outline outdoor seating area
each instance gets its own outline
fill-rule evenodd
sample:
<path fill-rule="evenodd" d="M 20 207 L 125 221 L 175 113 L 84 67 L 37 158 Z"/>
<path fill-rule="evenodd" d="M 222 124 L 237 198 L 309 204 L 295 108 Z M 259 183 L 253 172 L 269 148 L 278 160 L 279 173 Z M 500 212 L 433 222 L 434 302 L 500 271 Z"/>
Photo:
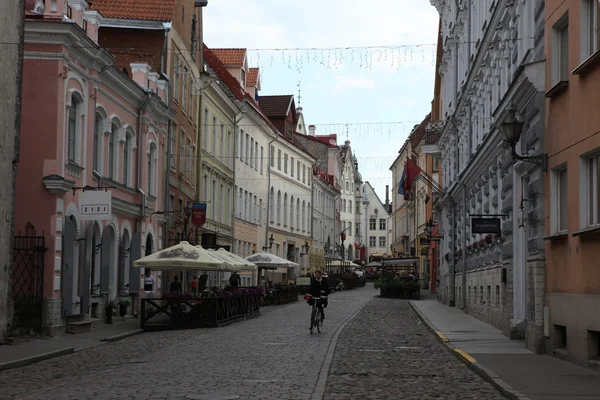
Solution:
<path fill-rule="evenodd" d="M 360 277 L 355 273 L 353 272 L 355 268 L 360 268 L 360 266 L 348 260 L 334 259 L 326 260 L 325 271 L 328 281 L 329 288 L 335 288 L 341 280 L 347 290 L 359 287 L 364 287 L 366 283 L 366 279 L 364 277 Z"/>
<path fill-rule="evenodd" d="M 256 265 L 258 269 L 259 282 L 262 281 L 264 292 L 263 302 L 262 305 L 269 306 L 281 305 L 298 301 L 299 289 L 295 284 L 268 284 L 268 271 L 274 271 L 278 269 L 283 269 L 287 271 L 286 276 L 297 276 L 299 272 L 299 265 L 294 262 L 277 256 L 267 252 L 259 252 L 246 258 L 246 260 Z"/>
<path fill-rule="evenodd" d="M 380 297 L 389 298 L 420 300 L 420 279 L 417 272 L 419 260 L 414 258 L 399 258 L 384 261 L 379 269 L 381 273 L 380 278 L 375 282 L 374 287 L 380 290 Z"/>
<path fill-rule="evenodd" d="M 264 306 L 281 305 L 288 304 L 293 302 L 297 302 L 300 291 L 298 287 L 294 285 L 275 285 L 274 287 L 267 290 L 264 297 Z"/>
<path fill-rule="evenodd" d="M 193 287 L 186 282 L 187 271 L 218 271 L 234 273 L 257 270 L 256 265 L 223 249 L 209 250 L 183 241 L 176 245 L 159 251 L 134 262 L 134 267 L 159 270 L 170 274 L 175 272 L 175 278 L 182 277 L 180 284 L 173 286 L 177 289 L 169 288 L 169 292 L 161 297 L 154 297 L 152 293 L 141 299 L 140 312 L 141 329 L 148 331 L 159 330 L 216 327 L 259 315 L 263 290 L 258 288 L 227 287 L 224 291 L 218 287 L 206 288 L 206 275 L 201 276 L 193 292 L 183 288 Z"/>

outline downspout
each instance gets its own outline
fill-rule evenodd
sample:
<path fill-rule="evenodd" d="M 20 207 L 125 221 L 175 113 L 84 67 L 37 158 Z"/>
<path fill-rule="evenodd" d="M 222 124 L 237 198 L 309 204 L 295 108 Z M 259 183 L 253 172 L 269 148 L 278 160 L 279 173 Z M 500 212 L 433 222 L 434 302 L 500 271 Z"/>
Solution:
<path fill-rule="evenodd" d="M 172 120 L 169 118 L 167 128 L 167 160 L 164 190 L 164 210 L 166 211 L 169 206 L 168 201 L 169 197 L 170 177 L 172 153 L 173 149 L 171 148 L 172 124 Z M 167 51 L 168 37 L 171 27 L 171 22 L 163 23 L 164 31 L 164 39 L 163 48 L 161 53 L 160 70 L 160 75 L 167 83 L 167 97 L 166 102 L 170 108 L 171 102 L 171 81 L 168 75 L 165 71 L 165 55 Z M 168 247 L 168 230 L 165 222 L 163 230 L 163 248 Z"/>
<path fill-rule="evenodd" d="M 145 216 L 146 205 L 147 199 L 147 194 L 142 190 L 141 185 L 142 156 L 142 142 L 143 131 L 142 127 L 143 119 L 143 113 L 152 99 L 152 93 L 147 91 L 147 97 L 146 99 L 140 108 L 138 113 L 137 152 L 137 192 L 142 196 L 142 201 L 140 213 L 140 217 L 138 221 L 138 232 L 141 232 L 142 228 L 142 222 Z M 146 171 L 149 173 L 151 171 Z"/>
<path fill-rule="evenodd" d="M 233 159 L 232 172 L 233 170 L 233 181 L 236 182 L 236 167 L 235 167 L 237 151 L 237 140 L 236 140 L 238 128 L 238 124 L 245 116 L 245 110 L 242 110 L 243 102 L 239 108 L 243 116 L 238 120 L 238 115 L 234 116 L 233 125 L 233 131 L 234 133 L 233 138 L 234 142 Z M 235 199 L 237 194 L 235 190 L 235 184 L 234 186 L 233 195 L 233 199 L 227 199 L 227 201 L 231 200 L 233 201 L 232 208 L 232 222 L 233 220 L 232 229 L 232 248 L 234 252 L 238 250 L 234 247 L 235 241 L 233 239 L 235 236 L 235 221 L 236 203 Z M 254 278 L 254 271 L 253 273 L 252 273 Z"/>
<path fill-rule="evenodd" d="M 313 248 L 315 244 L 314 216 L 315 204 L 315 185 L 314 166 L 311 170 L 311 174 L 313 175 L 311 187 L 311 216 L 310 228 L 312 243 Z M 306 252 L 307 262 L 307 271 L 310 271 L 310 258 L 309 253 L 310 249 Z"/>
<path fill-rule="evenodd" d="M 265 244 L 265 248 L 267 247 L 269 230 L 270 216 L 271 200 L 272 202 L 270 189 L 271 187 L 271 158 L 275 156 L 271 154 L 271 146 L 273 142 L 279 140 L 279 135 L 276 131 L 275 133 L 277 136 L 268 143 L 269 160 L 267 173 L 268 173 L 267 201 L 267 214 L 266 212 L 267 218 L 266 222 L 267 226 L 267 229 L 265 229 L 265 238 L 264 236 Z"/>
<path fill-rule="evenodd" d="M 456 260 L 455 256 L 456 250 L 456 205 L 452 197 L 450 197 L 451 205 L 452 209 L 451 234 L 451 247 L 450 251 L 451 257 L 451 268 L 449 288 L 449 306 L 454 308 L 455 304 L 455 280 Z"/>
<path fill-rule="evenodd" d="M 467 194 L 466 187 L 462 182 L 461 184 L 463 191 L 463 208 L 462 212 L 463 226 L 462 245 L 463 251 L 466 251 L 467 245 Z M 467 290 L 467 269 L 466 254 L 463 254 L 462 263 L 462 296 L 461 310 L 465 310 L 467 306 L 466 298 Z"/>

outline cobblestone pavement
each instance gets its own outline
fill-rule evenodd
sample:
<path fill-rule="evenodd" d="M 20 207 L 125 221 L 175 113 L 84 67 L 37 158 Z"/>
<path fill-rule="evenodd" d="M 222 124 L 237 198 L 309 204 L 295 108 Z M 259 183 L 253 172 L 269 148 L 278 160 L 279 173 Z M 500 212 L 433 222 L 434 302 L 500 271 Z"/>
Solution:
<path fill-rule="evenodd" d="M 326 386 L 324 400 L 385 399 L 425 400 L 434 399 L 473 399 L 492 400 L 504 398 L 493 386 L 478 376 L 446 349 L 422 323 L 405 300 L 373 298 L 345 328 L 338 341 Z"/>
<path fill-rule="evenodd" d="M 302 301 L 270 311 L 257 318 L 216 329 L 148 333 L 70 355 L 38 363 L 27 367 L 0 372 L 0 399 L 110 400 L 115 399 L 181 399 L 209 395 L 206 399 L 217 400 L 227 395 L 239 396 L 239 400 L 296 399 L 310 399 L 331 340 L 337 328 L 376 294 L 371 284 L 364 288 L 334 294 L 330 297 L 323 334 L 310 335 L 308 331 L 310 308 Z"/>

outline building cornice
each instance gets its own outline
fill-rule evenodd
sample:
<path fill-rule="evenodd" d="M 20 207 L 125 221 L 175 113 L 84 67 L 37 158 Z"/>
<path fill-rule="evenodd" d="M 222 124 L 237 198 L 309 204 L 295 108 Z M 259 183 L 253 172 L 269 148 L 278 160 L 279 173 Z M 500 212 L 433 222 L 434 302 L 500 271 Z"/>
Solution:
<path fill-rule="evenodd" d="M 103 18 L 100 26 L 106 28 L 134 29 L 145 30 L 165 30 L 165 23 L 169 22 L 171 21 L 155 21 L 141 20 L 129 19 L 107 18 Z"/>
<path fill-rule="evenodd" d="M 58 194 L 62 195 L 73 189 L 75 185 L 75 181 L 68 180 L 61 176 L 57 175 L 49 175 L 44 177 L 43 178 L 43 183 L 47 190 L 54 194 Z"/>

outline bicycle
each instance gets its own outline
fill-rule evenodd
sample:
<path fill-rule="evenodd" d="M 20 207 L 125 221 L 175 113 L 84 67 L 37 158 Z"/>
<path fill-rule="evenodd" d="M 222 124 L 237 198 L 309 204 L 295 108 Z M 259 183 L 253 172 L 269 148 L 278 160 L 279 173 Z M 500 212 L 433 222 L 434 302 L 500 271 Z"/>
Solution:
<path fill-rule="evenodd" d="M 323 308 L 322 304 L 319 304 L 319 300 L 327 299 L 327 296 L 314 297 L 309 294 L 305 295 L 305 299 L 309 300 L 313 300 L 314 302 L 312 306 L 311 319 L 310 333 L 313 334 L 313 330 L 316 326 L 318 332 L 321 333 L 323 326 Z"/>

